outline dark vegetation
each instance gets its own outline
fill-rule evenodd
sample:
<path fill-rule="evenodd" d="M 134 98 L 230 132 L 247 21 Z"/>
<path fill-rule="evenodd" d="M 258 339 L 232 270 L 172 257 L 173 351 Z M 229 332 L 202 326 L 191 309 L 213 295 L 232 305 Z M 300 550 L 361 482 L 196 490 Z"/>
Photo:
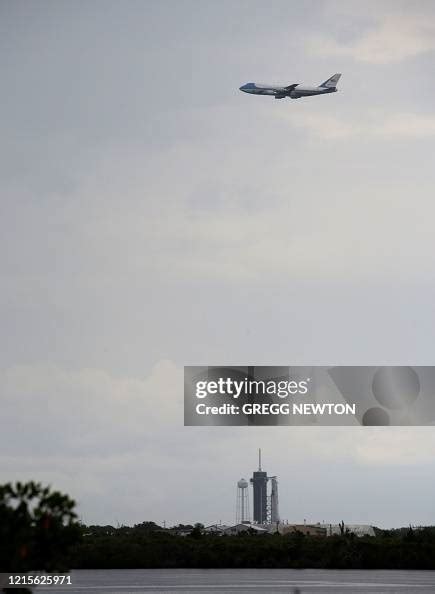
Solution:
<path fill-rule="evenodd" d="M 308 536 L 298 533 L 285 535 L 245 533 L 237 536 L 205 535 L 201 524 L 163 528 L 152 522 L 144 522 L 133 527 L 85 526 L 77 522 L 73 502 L 68 496 L 33 483 L 0 486 L 0 572 L 23 573 L 33 570 L 44 570 L 48 572 L 63 572 L 72 568 L 93 569 L 126 568 L 309 568 L 342 569 L 435 569 L 435 527 L 398 529 L 388 531 L 376 529 L 376 536 L 359 538 L 343 528 L 340 535 L 330 537 Z"/>
<path fill-rule="evenodd" d="M 24 483 L 19 482 L 14 485 L 9 483 L 0 486 L 0 572 L 9 573 L 25 573 L 31 570 L 43 570 L 49 572 L 60 572 L 69 570 L 71 547 L 79 542 L 82 530 L 76 519 L 74 510 L 75 502 L 66 495 L 34 482 Z M 15 593 L 28 591 L 24 589 L 12 589 Z"/>
<path fill-rule="evenodd" d="M 222 536 L 201 534 L 200 526 L 191 527 L 188 536 L 178 535 L 190 527 L 183 527 L 176 529 L 163 529 L 150 522 L 131 527 L 93 526 L 85 528 L 82 543 L 75 548 L 73 566 L 77 568 L 244 568 L 310 568 L 341 569 L 435 569 L 435 528 L 414 529 L 410 528 L 390 531 L 377 530 L 377 536 L 358 538 L 352 534 L 328 537 L 305 536 L 299 533 L 288 535 L 252 535 Z"/>

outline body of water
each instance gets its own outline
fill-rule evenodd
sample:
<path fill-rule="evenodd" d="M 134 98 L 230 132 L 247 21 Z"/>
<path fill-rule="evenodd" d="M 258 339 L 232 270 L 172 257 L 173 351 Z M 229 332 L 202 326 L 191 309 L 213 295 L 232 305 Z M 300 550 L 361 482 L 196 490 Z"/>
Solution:
<path fill-rule="evenodd" d="M 349 570 L 237 569 L 207 570 L 185 569 L 157 570 L 78 570 L 72 572 L 72 585 L 57 590 L 64 594 L 100 594 L 104 593 L 135 594 L 143 593 L 168 594 L 188 593 L 201 594 L 248 594 L 259 593 L 316 594 L 322 592 L 344 594 L 360 594 L 365 593 L 376 594 L 435 593 L 435 571 L 375 571 Z M 39 591 L 46 590 L 40 587 Z"/>

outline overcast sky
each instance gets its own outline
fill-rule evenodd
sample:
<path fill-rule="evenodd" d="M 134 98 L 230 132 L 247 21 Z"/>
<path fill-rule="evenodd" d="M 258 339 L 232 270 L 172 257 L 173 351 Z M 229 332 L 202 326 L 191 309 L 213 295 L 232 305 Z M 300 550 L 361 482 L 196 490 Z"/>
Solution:
<path fill-rule="evenodd" d="M 433 2 L 289 1 L 42 1 L 0 1 L 1 133 L 0 137 L 1 393 L 0 481 L 37 479 L 72 494 L 85 523 L 190 522 L 234 521 L 237 480 L 255 470 L 257 449 L 261 445 L 265 470 L 279 477 L 281 516 L 292 521 L 364 522 L 384 526 L 435 524 L 435 428 L 183 428 L 183 365 L 215 364 L 332 365 L 434 365 L 435 287 L 434 183 L 435 117 L 435 7 Z M 248 96 L 237 89 L 247 81 L 318 84 L 336 72 L 343 72 L 338 94 L 295 101 Z"/>

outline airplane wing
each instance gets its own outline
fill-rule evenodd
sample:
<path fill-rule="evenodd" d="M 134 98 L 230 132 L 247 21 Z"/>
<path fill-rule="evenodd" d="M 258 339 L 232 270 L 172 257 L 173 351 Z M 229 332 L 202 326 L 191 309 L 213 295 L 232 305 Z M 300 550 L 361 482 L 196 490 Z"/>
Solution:
<path fill-rule="evenodd" d="M 292 91 L 297 87 L 299 83 L 295 83 L 285 87 L 277 93 L 275 95 L 275 99 L 283 99 L 287 97 L 291 91 Z"/>

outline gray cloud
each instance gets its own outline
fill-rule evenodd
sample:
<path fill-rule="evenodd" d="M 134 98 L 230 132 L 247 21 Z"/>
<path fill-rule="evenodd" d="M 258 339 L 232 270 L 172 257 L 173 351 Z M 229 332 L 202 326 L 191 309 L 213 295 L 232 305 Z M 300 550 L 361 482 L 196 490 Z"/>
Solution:
<path fill-rule="evenodd" d="M 376 65 L 384 65 L 401 62 L 435 50 L 434 34 L 435 30 L 433 5 L 425 2 L 419 4 L 417 9 L 413 3 L 407 1 L 398 3 L 385 2 L 377 3 L 366 3 L 363 10 L 356 6 L 355 2 L 343 3 L 334 3 L 338 18 L 355 19 L 361 22 L 362 30 L 356 31 L 352 37 L 343 39 L 322 34 L 314 35 L 310 40 L 310 49 L 315 53 L 335 57 L 349 57 L 356 61 L 365 62 Z M 367 21 L 371 21 L 373 26 L 367 26 Z"/>
<path fill-rule="evenodd" d="M 183 428 L 182 423 L 182 369 L 167 361 L 160 361 L 146 378 L 116 377 L 98 369 L 65 370 L 51 365 L 23 366 L 5 370 L 0 377 L 0 395 L 2 402 L 2 469 L 11 477 L 22 480 L 34 477 L 65 488 L 76 497 L 84 520 L 116 523 L 120 521 L 139 522 L 145 517 L 171 522 L 200 520 L 210 523 L 219 519 L 233 521 L 233 503 L 236 480 L 254 469 L 256 445 L 267 444 L 264 451 L 266 466 L 279 474 L 282 494 L 282 513 L 291 519 L 310 517 L 312 521 L 321 520 L 320 513 L 339 520 L 343 485 L 338 479 L 338 472 L 351 464 L 363 478 L 370 470 L 390 478 L 408 471 L 411 466 L 419 475 L 430 462 L 435 439 L 432 430 L 411 428 L 378 430 L 367 428 L 292 428 L 291 432 L 276 428 L 237 429 L 227 428 Z M 337 477 L 337 482 L 328 482 L 322 490 L 327 496 L 324 503 L 311 507 L 303 500 L 323 476 L 327 467 Z M 394 514 L 384 517 L 378 509 L 370 520 L 383 525 L 394 518 Z M 348 505 L 353 520 L 361 521 L 360 512 Z M 315 477 L 307 474 L 305 465 L 316 465 Z M 393 494 L 387 489 L 382 499 L 388 500 Z M 296 485 L 293 479 L 296 472 L 299 477 Z M 372 487 L 367 484 L 361 494 Z"/>
<path fill-rule="evenodd" d="M 257 363 L 262 364 L 432 364 L 433 279 L 433 81 L 430 72 L 430 40 L 421 18 L 430 18 L 431 4 L 379 3 L 375 12 L 359 3 L 298 3 L 226 2 L 119 3 L 98 1 L 77 5 L 66 2 L 4 2 L 0 9 L 0 63 L 2 71 L 2 139 L 0 145 L 1 368 L 3 419 L 1 470 L 2 478 L 41 478 L 74 493 L 86 522 L 231 520 L 235 481 L 252 470 L 257 446 L 264 446 L 268 467 L 279 475 L 283 510 L 290 519 L 371 521 L 386 525 L 430 522 L 434 483 L 430 457 L 431 430 L 330 431 L 206 430 L 182 427 L 180 378 L 183 364 Z M 331 97 L 282 102 L 241 95 L 236 89 L 249 79 L 317 83 L 336 71 L 343 71 L 341 92 Z M 391 505 L 397 485 L 413 498 L 412 480 L 421 485 L 418 509 L 411 509 L 405 496 Z M 329 501 L 318 501 L 318 484 L 329 484 Z M 327 51 L 313 52 L 312 39 L 320 39 Z"/>

